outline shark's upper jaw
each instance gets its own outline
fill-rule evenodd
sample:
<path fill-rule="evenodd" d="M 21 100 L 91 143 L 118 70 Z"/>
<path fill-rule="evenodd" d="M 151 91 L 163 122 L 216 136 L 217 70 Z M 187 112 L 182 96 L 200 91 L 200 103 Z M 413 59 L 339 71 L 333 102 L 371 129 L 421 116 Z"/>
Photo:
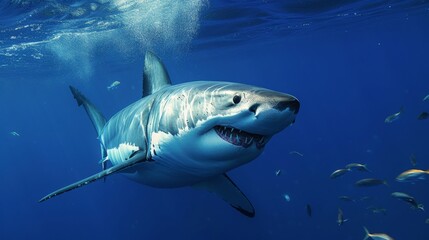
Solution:
<path fill-rule="evenodd" d="M 262 150 L 272 136 L 283 129 L 295 122 L 295 117 L 299 110 L 299 103 L 297 99 L 288 95 L 283 94 L 277 97 L 279 100 L 270 102 L 271 99 L 262 99 L 266 101 L 256 104 L 251 104 L 248 109 L 244 108 L 242 112 L 224 119 L 220 121 L 212 128 L 221 139 L 235 146 L 242 147 L 246 149 L 253 145 L 259 150 Z M 275 99 L 276 94 L 272 92 L 270 97 Z"/>
<path fill-rule="evenodd" d="M 268 141 L 268 137 L 262 135 L 250 133 L 242 130 L 231 127 L 217 125 L 217 126 L 214 127 L 215 132 L 219 135 L 220 138 L 233 145 L 240 146 L 246 148 L 250 147 L 254 142 L 256 146 L 259 149 L 263 148 Z"/>

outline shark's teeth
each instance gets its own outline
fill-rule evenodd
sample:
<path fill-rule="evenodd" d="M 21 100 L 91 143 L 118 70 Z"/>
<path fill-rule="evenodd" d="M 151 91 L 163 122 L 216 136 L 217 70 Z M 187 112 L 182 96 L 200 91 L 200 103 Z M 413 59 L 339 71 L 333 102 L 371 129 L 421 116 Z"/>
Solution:
<path fill-rule="evenodd" d="M 241 146 L 246 148 L 250 146 L 255 142 L 255 143 L 258 148 L 263 148 L 266 143 L 266 139 L 263 135 L 254 134 L 243 131 L 239 129 L 235 129 L 231 127 L 221 126 L 217 126 L 214 128 L 217 134 L 224 140 L 234 145 Z"/>

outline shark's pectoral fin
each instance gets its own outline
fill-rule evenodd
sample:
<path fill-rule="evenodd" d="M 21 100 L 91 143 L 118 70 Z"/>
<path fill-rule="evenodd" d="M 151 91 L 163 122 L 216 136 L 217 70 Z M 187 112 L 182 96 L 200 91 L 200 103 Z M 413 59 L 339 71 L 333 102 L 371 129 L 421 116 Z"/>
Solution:
<path fill-rule="evenodd" d="M 226 174 L 222 174 L 207 181 L 202 182 L 195 185 L 196 188 L 202 188 L 214 193 L 222 198 L 234 208 L 243 214 L 249 217 L 254 217 L 255 213 L 254 208 L 248 199 L 235 184 Z"/>
<path fill-rule="evenodd" d="M 57 190 L 40 199 L 39 202 L 42 202 L 49 199 L 64 193 L 86 185 L 100 179 L 112 174 L 119 172 L 132 166 L 139 163 L 146 161 L 146 155 L 143 151 L 139 151 L 137 152 L 132 154 L 132 157 L 131 157 L 126 161 L 122 163 L 109 168 L 91 176 L 79 181 Z"/>
<path fill-rule="evenodd" d="M 87 113 L 97 133 L 97 137 L 99 137 L 106 123 L 106 120 L 102 113 L 78 90 L 72 86 L 69 86 L 70 89 L 79 106 L 83 105 L 85 110 Z M 106 149 L 100 143 L 101 150 L 101 154 L 103 159 L 107 157 Z"/>
<path fill-rule="evenodd" d="M 73 86 L 69 86 L 70 89 L 79 106 L 83 105 L 93 125 L 97 132 L 97 136 L 100 136 L 101 132 L 103 128 L 106 123 L 106 120 L 102 113 L 78 90 L 74 87 Z"/>

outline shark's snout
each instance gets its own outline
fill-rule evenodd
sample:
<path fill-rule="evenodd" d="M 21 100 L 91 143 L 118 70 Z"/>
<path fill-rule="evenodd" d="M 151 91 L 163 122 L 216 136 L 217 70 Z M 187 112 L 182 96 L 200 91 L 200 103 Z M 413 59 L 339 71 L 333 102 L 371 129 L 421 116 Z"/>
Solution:
<path fill-rule="evenodd" d="M 290 99 L 280 101 L 272 107 L 275 109 L 279 111 L 283 111 L 286 109 L 288 109 L 295 114 L 296 114 L 299 112 L 300 104 L 298 100 L 295 98 L 293 97 L 289 98 Z"/>
<path fill-rule="evenodd" d="M 272 107 L 270 108 L 275 109 L 281 112 L 287 109 L 295 114 L 299 113 L 300 103 L 296 98 L 292 97 L 289 97 L 289 98 L 285 100 L 275 101 L 272 106 Z M 250 112 L 256 113 L 261 104 L 257 103 L 256 103 L 252 105 L 251 105 L 249 109 Z"/>
<path fill-rule="evenodd" d="M 295 118 L 299 111 L 300 107 L 300 103 L 297 98 L 288 94 L 267 90 L 263 90 L 258 92 L 249 99 L 252 103 L 247 110 L 253 113 L 253 120 L 245 124 L 235 124 L 236 127 L 249 132 L 265 136 L 272 136 L 285 128 L 295 122 Z"/>
<path fill-rule="evenodd" d="M 273 91 L 267 90 L 263 91 L 259 91 L 255 96 L 254 100 L 255 102 L 249 107 L 249 111 L 254 113 L 256 117 L 257 116 L 262 113 L 266 111 L 274 110 L 281 113 L 287 111 L 295 115 L 299 112 L 300 104 L 297 98 L 291 95 Z"/>

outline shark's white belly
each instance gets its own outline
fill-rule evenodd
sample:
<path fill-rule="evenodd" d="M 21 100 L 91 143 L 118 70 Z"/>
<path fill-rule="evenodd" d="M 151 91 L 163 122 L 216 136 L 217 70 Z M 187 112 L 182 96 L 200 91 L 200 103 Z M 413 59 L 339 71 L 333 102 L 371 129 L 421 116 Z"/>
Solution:
<path fill-rule="evenodd" d="M 151 149 L 152 161 L 141 163 L 126 170 L 125 175 L 135 181 L 149 186 L 163 188 L 172 188 L 193 185 L 197 183 L 225 173 L 232 169 L 249 162 L 257 157 L 261 151 L 254 146 L 249 147 L 254 149 L 254 151 L 245 150 L 241 147 L 232 145 L 225 141 L 220 139 L 214 131 L 204 134 L 204 140 L 201 136 L 198 142 L 192 139 L 197 136 L 189 135 L 183 138 L 176 138 L 164 133 L 160 136 L 156 136 L 155 143 Z M 218 154 L 220 152 L 229 154 L 235 152 L 234 157 L 228 159 Z M 244 153 L 254 152 L 254 154 L 246 154 Z M 210 145 L 209 149 L 206 145 Z M 196 144 L 197 142 L 201 145 Z"/>

